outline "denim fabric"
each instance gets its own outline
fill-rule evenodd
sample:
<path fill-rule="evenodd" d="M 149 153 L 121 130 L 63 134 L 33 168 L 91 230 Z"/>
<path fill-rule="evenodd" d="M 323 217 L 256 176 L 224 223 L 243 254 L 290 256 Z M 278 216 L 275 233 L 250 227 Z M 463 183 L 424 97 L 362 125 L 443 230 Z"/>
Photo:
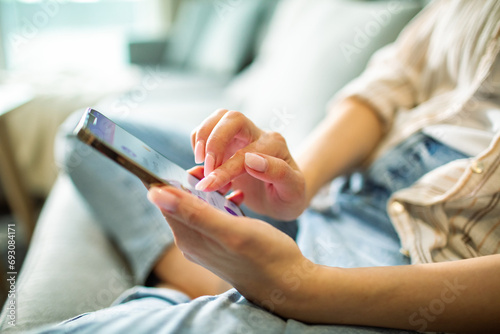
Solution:
<path fill-rule="evenodd" d="M 389 151 L 381 158 L 374 162 L 366 172 L 353 174 L 340 190 L 341 196 L 338 196 L 338 204 L 345 210 L 356 211 L 362 201 L 364 206 L 377 211 L 377 217 L 382 210 L 387 217 L 386 205 L 389 198 L 394 192 L 410 186 L 426 173 L 448 162 L 468 157 L 463 154 L 442 144 L 434 139 L 418 132 L 400 144 L 394 149 Z"/>
<path fill-rule="evenodd" d="M 330 266 L 353 267 L 409 264 L 411 260 L 400 253 L 400 241 L 387 213 L 386 206 L 390 196 L 396 191 L 410 186 L 426 173 L 450 161 L 466 158 L 464 154 L 454 150 L 421 133 L 417 133 L 386 153 L 366 170 L 335 181 L 332 185 L 330 194 L 334 199 L 334 205 L 325 212 L 306 211 L 299 220 L 299 232 L 297 241 L 305 255 L 315 262 Z"/>
<path fill-rule="evenodd" d="M 336 207 L 326 212 L 307 210 L 299 219 L 299 231 L 296 241 L 306 257 L 319 264 L 346 267 L 397 265 L 410 264 L 409 259 L 399 252 L 400 244 L 399 239 L 385 211 L 387 200 L 394 191 L 410 185 L 427 172 L 447 162 L 465 157 L 459 153 L 422 134 L 417 134 L 395 148 L 373 164 L 366 172 L 354 174 L 347 178 L 336 194 Z M 58 326 L 41 331 L 46 332 L 63 333 L 76 331 L 84 333 L 122 333 L 283 333 L 403 333 L 398 330 L 352 326 L 311 325 L 275 316 L 248 301 L 234 289 L 217 296 L 205 296 L 191 301 L 184 295 L 172 290 L 140 287 L 138 286 L 125 292 L 112 307 L 92 313 L 81 315 Z M 125 252 L 140 251 L 142 257 L 149 256 L 155 258 L 166 243 L 171 242 L 171 233 L 163 229 L 164 235 L 158 237 L 160 221 L 147 229 L 143 227 L 158 219 L 158 212 L 150 209 L 137 209 L 127 197 L 131 186 L 118 185 L 109 181 L 123 172 L 113 166 L 108 166 L 110 175 L 95 181 L 88 181 L 89 175 L 74 170 L 68 171 L 81 191 L 87 197 L 107 185 L 99 200 L 114 201 L 113 208 L 121 201 L 125 201 L 125 211 L 116 210 L 103 214 L 104 209 L 94 208 L 101 218 L 112 219 L 107 228 Z M 159 125 L 154 131 L 151 127 L 141 135 L 161 139 L 156 149 L 163 149 L 171 143 L 181 142 Z M 139 234 L 138 238 L 150 242 L 141 246 L 131 237 L 131 233 L 120 232 L 111 224 L 120 224 L 119 230 L 129 230 Z M 137 277 L 144 277 L 144 273 L 136 273 L 147 269 L 136 264 L 131 266 Z M 100 164 L 98 170 L 102 170 L 101 158 L 88 164 Z M 103 205 L 97 200 L 89 200 L 91 205 Z M 134 255 L 129 254 L 130 261 L 137 261 Z M 141 229 L 135 228 L 135 224 L 142 224 Z M 173 143 L 169 148 L 178 149 Z M 64 160 L 67 165 L 68 159 L 67 155 Z M 177 163 L 186 166 L 182 161 Z"/>

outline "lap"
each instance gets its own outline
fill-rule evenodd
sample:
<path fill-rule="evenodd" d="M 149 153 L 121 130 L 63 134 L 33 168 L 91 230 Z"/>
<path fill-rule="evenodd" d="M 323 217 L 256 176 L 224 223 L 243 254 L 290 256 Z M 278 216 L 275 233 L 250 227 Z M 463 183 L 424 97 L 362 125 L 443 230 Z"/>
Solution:
<path fill-rule="evenodd" d="M 64 332 L 74 330 L 85 333 L 98 332 L 120 333 L 125 327 L 129 332 L 140 333 L 152 332 L 159 333 L 308 333 L 314 334 L 327 333 L 402 333 L 391 329 L 352 326 L 312 325 L 280 318 L 268 311 L 250 302 L 234 289 L 217 296 L 206 296 L 191 300 L 185 295 L 173 290 L 156 288 L 135 287 L 124 293 L 110 308 L 80 316 L 70 320 L 51 330 Z M 337 215 L 324 214 L 309 210 L 299 220 L 300 232 L 298 236 L 298 242 L 305 255 L 315 262 L 331 265 L 347 267 L 408 264 L 408 260 L 399 253 L 399 240 L 385 228 L 380 228 L 380 224 L 376 224 L 348 215 L 341 214 Z M 295 274 L 299 277 L 300 273 L 291 272 L 291 278 Z"/>
<path fill-rule="evenodd" d="M 297 242 L 303 254 L 312 261 L 323 265 L 348 268 L 359 267 L 405 265 L 410 264 L 410 259 L 400 253 L 400 240 L 390 222 L 382 217 L 364 215 L 360 216 L 341 211 L 336 213 L 322 213 L 312 210 L 308 210 L 299 218 L 299 232 L 297 238 Z"/>

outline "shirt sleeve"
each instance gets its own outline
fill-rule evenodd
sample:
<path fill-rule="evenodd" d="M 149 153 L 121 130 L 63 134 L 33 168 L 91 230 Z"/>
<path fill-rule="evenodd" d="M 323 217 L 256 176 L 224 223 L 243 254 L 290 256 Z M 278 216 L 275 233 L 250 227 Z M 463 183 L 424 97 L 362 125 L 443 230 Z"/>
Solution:
<path fill-rule="evenodd" d="M 428 49 L 434 27 L 438 19 L 442 4 L 440 1 L 434 2 L 416 16 L 401 33 L 395 42 L 377 51 L 371 58 L 365 71 L 356 79 L 351 82 L 332 98 L 329 107 L 341 100 L 348 98 L 355 98 L 371 106 L 379 116 L 386 130 L 390 127 L 397 111 L 411 109 L 419 104 L 423 90 L 422 78 L 429 69 Z"/>

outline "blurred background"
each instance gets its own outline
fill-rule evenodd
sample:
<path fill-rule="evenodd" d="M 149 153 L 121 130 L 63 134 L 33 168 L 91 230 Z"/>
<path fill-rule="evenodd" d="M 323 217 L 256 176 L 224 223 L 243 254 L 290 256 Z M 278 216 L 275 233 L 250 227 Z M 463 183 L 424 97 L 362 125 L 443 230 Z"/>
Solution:
<path fill-rule="evenodd" d="M 127 42 L 131 36 L 156 37 L 165 35 L 171 23 L 179 0 L 54 0 L 50 1 L 32 0 L 1 0 L 0 5 L 0 29 L 1 49 L 0 58 L 3 68 L 9 70 L 44 70 L 79 69 L 98 70 L 124 67 L 128 64 Z"/>
<path fill-rule="evenodd" d="M 116 121 L 134 115 L 134 119 L 170 118 L 176 130 L 190 131 L 215 109 L 223 107 L 243 111 L 262 129 L 276 131 L 284 135 L 293 153 L 314 126 L 323 118 L 328 102 L 336 92 L 361 73 L 373 52 L 394 40 L 405 25 L 425 4 L 427 0 L 0 0 L 0 275 L 5 275 L 9 224 L 15 224 L 16 270 L 20 269 L 37 220 L 39 229 L 35 235 L 66 235 L 49 244 L 35 237 L 30 255 L 42 249 L 69 256 L 80 251 L 75 242 L 87 246 L 82 231 L 75 228 L 79 220 L 91 227 L 89 215 L 75 213 L 78 202 L 66 193 L 68 188 L 54 159 L 54 146 L 60 126 L 72 113 L 80 114 L 88 107 L 93 107 Z M 45 263 L 58 279 L 52 280 L 49 275 L 41 275 L 54 285 L 59 280 L 54 259 L 47 257 Z M 0 276 L 0 302 L 6 296 L 6 278 Z M 58 247 L 70 238 L 72 232 L 75 238 L 68 249 L 61 251 Z M 67 273 L 66 265 L 56 267 Z M 42 216 L 38 217 L 46 201 Z"/>
<path fill-rule="evenodd" d="M 57 176 L 58 170 L 53 159 L 53 143 L 58 127 L 70 113 L 95 103 L 104 97 L 124 92 L 135 84 L 139 75 L 138 70 L 131 66 L 129 46 L 131 40 L 163 40 L 167 35 L 178 7 L 178 0 L 0 0 L 0 239 L 2 262 L 0 267 L 4 275 L 8 224 L 16 223 L 16 267 L 20 268 L 39 212 Z"/>

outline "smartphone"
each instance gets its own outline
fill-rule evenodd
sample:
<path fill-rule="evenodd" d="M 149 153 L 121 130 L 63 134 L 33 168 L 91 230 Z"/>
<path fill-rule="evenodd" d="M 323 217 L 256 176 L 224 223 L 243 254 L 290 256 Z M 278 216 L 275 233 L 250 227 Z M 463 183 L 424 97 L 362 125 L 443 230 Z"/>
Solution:
<path fill-rule="evenodd" d="M 88 108 L 75 129 L 75 133 L 80 140 L 89 145 L 137 176 L 148 186 L 159 185 L 170 185 L 186 191 L 193 194 L 202 200 L 223 211 L 236 216 L 245 216 L 240 208 L 234 203 L 217 192 L 205 192 L 196 190 L 195 186 L 199 180 L 195 177 L 137 138 L 94 109 Z"/>

